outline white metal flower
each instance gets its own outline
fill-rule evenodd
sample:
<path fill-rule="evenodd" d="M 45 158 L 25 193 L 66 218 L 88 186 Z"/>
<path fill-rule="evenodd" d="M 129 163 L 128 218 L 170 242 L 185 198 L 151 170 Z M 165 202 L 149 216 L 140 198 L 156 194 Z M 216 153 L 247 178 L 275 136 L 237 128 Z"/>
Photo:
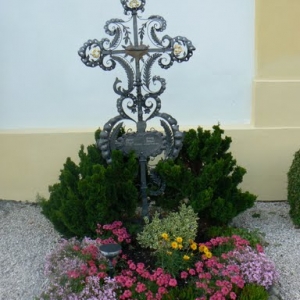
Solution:
<path fill-rule="evenodd" d="M 173 52 L 175 56 L 179 56 L 183 51 L 183 49 L 181 45 L 177 44 L 175 44 L 173 48 Z"/>
<path fill-rule="evenodd" d="M 100 57 L 100 53 L 101 53 L 100 49 L 96 48 L 95 48 L 91 51 L 91 55 L 96 59 L 98 59 Z"/>
<path fill-rule="evenodd" d="M 131 0 L 128 5 L 130 8 L 137 8 L 142 4 L 137 0 Z"/>

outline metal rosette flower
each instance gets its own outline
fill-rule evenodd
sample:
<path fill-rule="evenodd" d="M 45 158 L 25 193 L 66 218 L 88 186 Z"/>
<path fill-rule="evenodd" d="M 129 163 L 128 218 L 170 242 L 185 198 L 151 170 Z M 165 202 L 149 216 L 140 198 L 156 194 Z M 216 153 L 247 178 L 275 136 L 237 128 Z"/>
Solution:
<path fill-rule="evenodd" d="M 166 20 L 162 17 L 158 15 L 153 15 L 148 18 L 147 22 L 142 25 L 140 32 L 141 38 L 143 38 L 144 29 L 147 28 L 147 34 L 151 42 L 157 47 L 160 54 L 159 64 L 162 68 L 167 69 L 172 66 L 174 61 L 180 62 L 187 61 L 193 54 L 195 48 L 190 40 L 184 37 L 180 36 L 173 38 L 168 35 L 165 35 L 160 39 L 157 34 L 158 32 L 162 32 L 166 29 L 167 25 Z M 168 55 L 162 55 L 162 53 L 166 54 Z"/>
<path fill-rule="evenodd" d="M 108 55 L 107 51 L 104 47 L 104 43 L 108 41 L 108 39 L 104 39 L 100 41 L 96 40 L 89 40 L 79 49 L 78 53 L 81 58 L 81 60 L 86 66 L 90 67 L 94 67 L 98 66 L 107 71 L 114 69 L 116 65 L 116 62 L 110 58 L 106 60 L 105 59 Z"/>
<path fill-rule="evenodd" d="M 193 52 L 195 49 L 191 41 L 186 38 L 181 36 L 176 36 L 178 37 L 173 38 L 171 42 L 171 47 L 173 50 L 170 54 L 173 60 L 177 61 L 178 62 L 188 61 L 193 54 Z"/>
<path fill-rule="evenodd" d="M 165 52 L 167 52 L 169 56 L 169 58 L 164 57 L 159 59 L 158 62 L 161 68 L 166 69 L 170 68 L 173 64 L 174 61 L 181 63 L 181 62 L 188 61 L 193 54 L 193 51 L 197 48 L 195 48 L 190 40 L 184 37 L 180 36 L 173 38 L 167 35 L 165 35 L 162 39 L 162 43 L 164 46 Z"/>
<path fill-rule="evenodd" d="M 124 14 L 126 15 L 130 14 L 135 13 L 138 11 L 144 12 L 144 7 L 146 3 L 146 0 L 120 0 L 121 3 L 124 9 Z"/>
<path fill-rule="evenodd" d="M 79 49 L 78 53 L 81 58 L 81 60 L 86 66 L 91 67 L 95 67 L 100 65 L 100 61 L 102 60 L 102 51 L 99 40 L 94 39 L 96 40 L 89 40 Z"/>

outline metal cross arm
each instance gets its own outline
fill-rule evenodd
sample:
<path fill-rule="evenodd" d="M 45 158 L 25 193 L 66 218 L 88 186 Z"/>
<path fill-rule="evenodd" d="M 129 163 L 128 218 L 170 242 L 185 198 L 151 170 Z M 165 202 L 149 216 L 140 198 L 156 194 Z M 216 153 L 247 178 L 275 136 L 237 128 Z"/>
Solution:
<path fill-rule="evenodd" d="M 159 58 L 159 64 L 163 68 L 168 68 L 172 65 L 174 61 L 180 62 L 189 60 L 195 49 L 191 42 L 187 38 L 180 36 L 173 38 L 165 34 L 161 39 L 157 36 L 157 32 L 163 32 L 166 28 L 166 22 L 164 18 L 156 15 L 150 16 L 147 20 L 137 15 L 140 11 L 144 11 L 145 1 L 129 1 L 121 0 L 126 15 L 132 14 L 130 19 L 126 21 L 119 19 L 112 19 L 106 22 L 104 28 L 106 33 L 114 38 L 111 40 L 105 38 L 100 41 L 96 40 L 88 40 L 78 52 L 81 57 L 82 62 L 87 66 L 92 67 L 100 66 L 103 70 L 110 70 L 115 68 L 115 55 L 125 54 L 125 57 L 130 56 L 137 62 L 144 60 L 144 56 L 150 57 L 152 53 L 160 53 L 161 55 L 157 55 L 156 59 L 166 52 L 170 57 Z M 145 44 L 146 38 L 155 48 Z M 130 21 L 132 21 L 132 25 L 128 26 Z M 119 49 L 121 45 L 122 49 Z"/>
<path fill-rule="evenodd" d="M 94 67 L 99 66 L 105 70 L 112 70 L 116 65 L 111 61 L 112 65 L 106 65 L 105 60 L 106 56 L 109 56 L 121 54 L 129 55 L 138 60 L 142 59 L 144 55 L 150 56 L 150 53 L 167 53 L 170 55 L 170 59 L 168 63 L 164 63 L 160 59 L 160 66 L 166 69 L 172 66 L 173 61 L 181 62 L 184 61 L 188 61 L 195 49 L 191 42 L 184 37 L 179 36 L 172 38 L 166 35 L 160 40 L 156 40 L 157 46 L 159 48 L 151 48 L 141 43 L 138 45 L 130 43 L 127 47 L 123 46 L 123 50 L 118 50 L 116 49 L 119 45 L 121 41 L 120 35 L 122 35 L 121 31 L 117 30 L 115 32 L 115 38 L 120 41 L 118 45 L 114 45 L 114 41 L 110 42 L 107 38 L 100 41 L 96 40 L 88 40 L 78 52 L 81 57 L 82 62 L 89 67 Z M 153 30 L 150 40 L 155 44 L 154 37 L 155 33 Z M 113 22 L 116 20 L 113 19 L 108 22 Z M 119 21 L 117 24 L 122 24 Z"/>

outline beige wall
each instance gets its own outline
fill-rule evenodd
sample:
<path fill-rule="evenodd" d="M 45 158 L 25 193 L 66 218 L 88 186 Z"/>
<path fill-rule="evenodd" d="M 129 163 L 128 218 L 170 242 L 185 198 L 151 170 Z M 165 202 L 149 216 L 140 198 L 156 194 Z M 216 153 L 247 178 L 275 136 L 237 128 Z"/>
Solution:
<path fill-rule="evenodd" d="M 256 70 L 258 79 L 265 79 L 269 78 L 276 79 L 287 79 L 285 80 L 299 79 L 300 75 L 300 41 L 299 37 L 300 23 L 300 0 L 256 0 L 256 37 L 257 63 Z"/>
<path fill-rule="evenodd" d="M 256 127 L 300 127 L 300 121 L 299 114 L 300 108 L 299 104 L 300 90 L 300 40 L 299 36 L 300 28 L 300 1 L 296 0 L 256 0 L 256 77 L 254 81 L 253 110 L 253 125 Z"/>
<path fill-rule="evenodd" d="M 89 145 L 94 142 L 93 137 L 93 131 L 86 132 L 34 133 L 0 133 L 0 199 L 5 199 L 35 201 L 37 193 L 48 197 L 48 185 L 53 184 L 58 181 L 59 172 L 68 156 L 78 163 L 78 152 L 81 144 Z M 225 133 L 233 139 L 231 151 L 239 164 L 247 169 L 242 188 L 258 195 L 258 200 L 286 200 L 286 174 L 293 158 L 293 154 L 300 146 L 300 128 L 265 128 L 258 129 L 250 128 L 227 128 Z"/>
<path fill-rule="evenodd" d="M 45 196 L 48 196 L 48 185 L 52 184 L 58 181 L 59 172 L 67 158 L 71 156 L 74 161 L 78 162 L 78 158 L 77 154 L 81 144 L 89 145 L 94 142 L 94 136 L 93 132 L 88 133 L 76 132 L 66 132 L 62 131 L 58 132 L 11 132 L 8 131 L 0 133 L 0 199 L 34 201 L 38 193 Z"/>
<path fill-rule="evenodd" d="M 247 169 L 242 188 L 258 195 L 258 200 L 286 200 L 287 172 L 292 161 L 294 152 L 300 148 L 300 41 L 299 37 L 300 27 L 300 0 L 256 0 L 256 75 L 253 84 L 252 123 L 247 126 L 238 126 L 234 128 L 226 128 L 226 134 L 233 138 L 232 151 L 239 164 Z M 93 142 L 93 129 L 82 132 L 74 131 L 59 130 L 55 132 L 0 132 L 0 199 L 9 199 L 34 201 L 37 193 L 47 196 L 48 185 L 57 182 L 60 170 L 67 156 L 76 159 L 80 144 L 88 145 Z"/>
<path fill-rule="evenodd" d="M 294 152 L 300 148 L 300 61 L 300 41 L 299 37 L 300 27 L 300 0 L 256 0 L 256 76 L 253 83 L 252 125 L 255 138 L 253 142 L 258 143 L 259 153 L 256 146 L 249 151 L 246 164 L 251 164 L 248 169 L 251 174 L 245 182 L 245 186 L 254 185 L 254 192 L 257 187 L 258 199 L 265 200 L 287 199 L 287 178 L 286 174 L 292 161 Z M 257 179 L 254 183 L 253 174 L 257 175 Z M 239 147 L 238 156 L 240 155 L 240 145 L 236 145 Z M 254 150 L 254 156 L 250 155 Z M 254 168 L 252 164 L 256 164 L 255 170 Z"/>

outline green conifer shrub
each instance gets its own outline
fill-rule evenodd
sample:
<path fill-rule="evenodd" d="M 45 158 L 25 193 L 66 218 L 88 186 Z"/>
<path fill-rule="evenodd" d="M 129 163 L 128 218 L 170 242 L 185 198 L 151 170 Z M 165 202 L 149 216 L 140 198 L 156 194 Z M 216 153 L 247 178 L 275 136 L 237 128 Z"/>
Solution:
<path fill-rule="evenodd" d="M 180 201 L 187 198 L 190 204 L 201 219 L 215 225 L 227 224 L 234 217 L 240 213 L 253 206 L 256 196 L 248 192 L 243 192 L 237 187 L 242 181 L 247 170 L 237 165 L 229 149 L 231 142 L 231 138 L 227 136 L 223 137 L 224 130 L 221 129 L 219 125 L 215 125 L 212 131 L 204 130 L 200 127 L 196 130 L 192 129 L 185 133 L 182 150 L 176 160 L 160 161 L 157 165 L 156 170 L 166 182 L 166 189 L 164 195 L 159 198 L 157 204 L 166 209 L 172 209 L 179 206 Z"/>
<path fill-rule="evenodd" d="M 124 223 L 133 218 L 137 207 L 139 190 L 136 184 L 136 180 L 138 172 L 138 161 L 133 153 L 126 157 L 119 151 L 112 152 L 112 164 L 108 165 L 101 156 L 101 152 L 97 149 L 96 145 L 89 145 L 86 153 L 82 145 L 79 152 L 80 163 L 77 165 L 68 157 L 59 177 L 59 182 L 49 187 L 50 197 L 48 200 L 44 199 L 41 202 L 42 212 L 54 225 L 57 230 L 66 236 L 76 236 L 81 237 L 86 236 L 95 237 L 96 223 L 107 224 L 117 220 L 123 221 Z"/>
<path fill-rule="evenodd" d="M 41 200 L 42 211 L 60 232 L 67 236 L 94 236 L 96 223 L 108 223 L 119 219 L 125 223 L 135 217 L 135 213 L 138 202 L 139 186 L 138 161 L 133 153 L 126 157 L 120 152 L 114 151 L 112 155 L 112 165 L 107 165 L 96 145 L 89 145 L 85 151 L 82 145 L 79 152 L 79 164 L 75 163 L 68 157 L 59 177 L 59 182 L 49 187 L 50 198 Z M 228 150 L 231 142 L 231 138 L 222 136 L 224 132 L 219 126 L 213 126 L 213 131 L 204 130 L 200 127 L 196 130 L 190 130 L 186 132 L 181 152 L 176 160 L 160 161 L 155 169 L 166 181 L 166 192 L 157 199 L 157 205 L 170 211 L 177 210 L 182 200 L 188 198 L 191 205 L 200 218 L 214 225 L 226 224 L 235 216 L 253 205 L 256 197 L 248 192 L 242 192 L 238 187 L 245 173 L 245 169 L 237 165 L 231 154 Z M 95 138 L 98 139 L 100 131 L 95 132 Z"/>
<path fill-rule="evenodd" d="M 300 150 L 299 150 L 294 154 L 294 158 L 288 172 L 288 202 L 290 206 L 290 210 L 289 213 L 294 224 L 298 227 L 300 226 Z"/>

